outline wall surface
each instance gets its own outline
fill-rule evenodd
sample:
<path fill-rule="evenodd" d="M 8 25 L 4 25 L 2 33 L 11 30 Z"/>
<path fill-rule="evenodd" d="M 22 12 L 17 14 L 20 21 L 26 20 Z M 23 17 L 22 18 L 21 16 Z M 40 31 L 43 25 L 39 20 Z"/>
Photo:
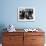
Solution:
<path fill-rule="evenodd" d="M 46 28 L 46 7 L 45 3 L 46 5 L 46 0 L 0 0 L 0 27 L 5 27 L 9 25 L 9 24 L 13 24 L 16 28 L 24 29 L 22 28 L 35 28 L 39 27 Z M 20 7 L 34 7 L 35 8 L 35 12 L 36 20 L 32 22 L 18 22 L 17 19 L 17 8 L 19 8 Z"/>

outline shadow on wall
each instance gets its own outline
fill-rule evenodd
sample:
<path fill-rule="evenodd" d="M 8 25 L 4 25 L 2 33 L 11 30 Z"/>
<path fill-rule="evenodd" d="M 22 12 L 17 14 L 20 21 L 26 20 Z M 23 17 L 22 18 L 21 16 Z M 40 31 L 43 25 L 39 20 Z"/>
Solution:
<path fill-rule="evenodd" d="M 3 34 L 1 33 L 6 32 L 6 28 L 5 30 L 3 29 L 7 27 L 3 24 L 0 24 L 0 43 L 2 43 L 2 38 Z"/>

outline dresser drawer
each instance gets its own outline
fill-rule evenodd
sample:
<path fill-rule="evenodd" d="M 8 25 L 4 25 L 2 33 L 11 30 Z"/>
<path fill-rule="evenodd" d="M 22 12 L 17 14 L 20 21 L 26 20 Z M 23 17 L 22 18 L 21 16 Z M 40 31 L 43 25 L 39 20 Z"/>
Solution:
<path fill-rule="evenodd" d="M 23 36 L 23 32 L 4 32 L 3 35 L 8 36 Z"/>
<path fill-rule="evenodd" d="M 10 43 L 14 43 L 19 41 L 19 42 L 23 41 L 23 36 L 4 36 L 3 39 L 3 43 L 7 43 L 6 44 Z"/>
<path fill-rule="evenodd" d="M 30 44 L 33 46 L 44 46 L 44 44 Z"/>
<path fill-rule="evenodd" d="M 11 43 L 5 44 L 3 42 L 2 46 L 23 46 L 23 43 L 18 43 L 20 44 L 16 43 L 18 44 L 14 43 L 10 44 Z"/>
<path fill-rule="evenodd" d="M 27 43 L 32 41 L 32 37 L 26 36 L 28 37 L 24 37 L 24 42 L 26 42 Z"/>
<path fill-rule="evenodd" d="M 19 36 L 20 37 L 17 36 L 15 37 L 10 37 L 4 38 L 3 43 L 2 45 L 5 46 L 23 46 L 23 38 Z"/>
<path fill-rule="evenodd" d="M 32 43 L 35 44 L 43 44 L 44 42 L 44 36 L 32 36 Z"/>
<path fill-rule="evenodd" d="M 25 31 L 24 36 L 32 36 L 30 35 L 35 36 L 42 36 L 40 35 L 44 36 L 46 34 L 43 32 L 26 32 Z"/>

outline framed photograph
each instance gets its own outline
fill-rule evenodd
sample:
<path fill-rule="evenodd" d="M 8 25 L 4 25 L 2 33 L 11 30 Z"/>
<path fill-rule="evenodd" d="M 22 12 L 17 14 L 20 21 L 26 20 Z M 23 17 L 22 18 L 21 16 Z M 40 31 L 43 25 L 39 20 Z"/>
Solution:
<path fill-rule="evenodd" d="M 19 7 L 18 10 L 18 15 L 17 18 L 18 16 L 18 21 L 35 21 L 35 8 L 27 7 Z"/>

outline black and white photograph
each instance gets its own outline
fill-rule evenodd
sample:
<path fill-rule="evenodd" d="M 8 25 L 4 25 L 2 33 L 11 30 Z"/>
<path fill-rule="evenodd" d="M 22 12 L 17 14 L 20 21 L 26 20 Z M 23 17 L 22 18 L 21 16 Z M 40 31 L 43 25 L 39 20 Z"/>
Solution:
<path fill-rule="evenodd" d="M 18 21 L 35 21 L 35 9 L 34 8 L 26 7 L 27 8 L 23 7 L 19 7 L 21 8 L 18 8 Z"/>

